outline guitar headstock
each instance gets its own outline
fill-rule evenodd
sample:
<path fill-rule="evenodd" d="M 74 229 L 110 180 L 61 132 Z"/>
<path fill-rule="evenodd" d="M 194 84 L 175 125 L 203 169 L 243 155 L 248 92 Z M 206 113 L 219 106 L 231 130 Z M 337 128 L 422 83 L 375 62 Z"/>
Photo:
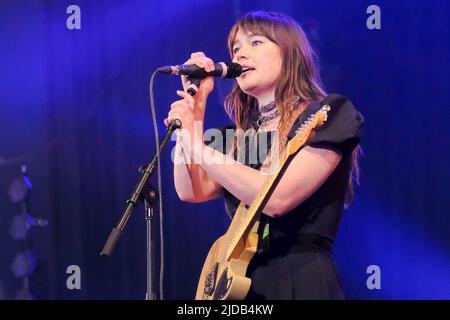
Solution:
<path fill-rule="evenodd" d="M 286 148 L 289 150 L 289 155 L 291 155 L 298 151 L 306 142 L 310 135 L 312 130 L 317 127 L 322 125 L 327 119 L 328 112 L 329 112 L 331 108 L 328 104 L 323 106 L 320 110 L 313 114 L 309 116 L 307 120 L 297 129 L 295 137 L 290 140 Z"/>

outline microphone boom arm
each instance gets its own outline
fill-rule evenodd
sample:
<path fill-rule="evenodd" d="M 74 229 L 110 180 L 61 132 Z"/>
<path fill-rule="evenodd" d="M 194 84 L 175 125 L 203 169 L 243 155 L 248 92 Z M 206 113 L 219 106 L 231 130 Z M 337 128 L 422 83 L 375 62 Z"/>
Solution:
<path fill-rule="evenodd" d="M 142 167 L 144 168 L 140 171 L 142 175 L 141 179 L 137 185 L 131 197 L 127 202 L 128 206 L 125 210 L 121 219 L 115 228 L 111 232 L 100 254 L 102 256 L 109 256 L 112 252 L 125 226 L 131 215 L 133 210 L 137 203 L 148 180 L 152 174 L 154 170 L 157 163 L 157 154 L 156 154 L 150 164 Z M 165 135 L 161 143 L 159 148 L 160 152 L 164 149 L 172 134 L 176 129 L 181 128 L 182 124 L 180 120 L 176 119 L 171 122 L 166 131 Z"/>

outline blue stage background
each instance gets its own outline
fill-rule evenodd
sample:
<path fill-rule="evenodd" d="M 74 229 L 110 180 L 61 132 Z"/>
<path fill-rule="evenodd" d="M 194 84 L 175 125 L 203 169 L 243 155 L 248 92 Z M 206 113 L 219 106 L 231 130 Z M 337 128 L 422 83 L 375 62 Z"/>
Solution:
<path fill-rule="evenodd" d="M 144 299 L 146 287 L 145 228 L 142 206 L 135 210 L 112 256 L 101 260 L 99 253 L 110 231 L 121 216 L 126 201 L 139 177 L 137 168 L 151 159 L 155 150 L 148 91 L 150 75 L 158 66 L 183 63 L 194 51 L 202 51 L 216 60 L 229 60 L 226 48 L 227 33 L 238 17 L 248 11 L 260 9 L 280 11 L 292 16 L 304 27 L 320 58 L 322 77 L 328 91 L 342 94 L 350 98 L 367 120 L 362 143 L 361 180 L 353 206 L 345 213 L 337 239 L 334 253 L 347 297 L 351 299 L 450 299 L 450 199 L 446 192 L 450 189 L 450 122 L 448 103 L 450 60 L 449 1 L 275 1 L 222 1 L 66 0 L 0 1 L 0 299 L 14 299 L 23 285 L 23 279 L 15 278 L 10 267 L 14 258 L 27 244 L 36 259 L 36 268 L 29 279 L 30 290 L 36 299 Z M 200 204 L 186 204 L 178 199 L 174 189 L 170 153 L 163 155 L 163 173 L 165 244 L 165 299 L 193 299 L 203 260 L 213 241 L 225 231 L 228 223 L 222 199 Z M 14 178 L 19 177 L 21 165 L 27 165 L 33 186 L 30 214 L 49 220 L 48 227 L 32 228 L 29 244 L 13 240 L 9 232 L 12 219 L 21 209 L 9 200 L 8 191 Z M 165 131 L 162 122 L 180 86 L 179 78 L 158 76 L 155 83 L 155 94 L 160 136 Z M 222 101 L 232 84 L 231 80 L 217 80 L 206 113 L 206 128 L 217 127 L 230 123 L 222 107 Z M 70 30 L 66 27 L 67 7 L 74 4 L 81 8 L 81 30 Z M 381 30 L 368 30 L 366 8 L 373 3 L 381 8 Z M 81 290 L 68 290 L 66 268 L 77 264 L 81 270 Z M 378 265 L 381 271 L 381 289 L 369 290 L 367 267 Z"/>

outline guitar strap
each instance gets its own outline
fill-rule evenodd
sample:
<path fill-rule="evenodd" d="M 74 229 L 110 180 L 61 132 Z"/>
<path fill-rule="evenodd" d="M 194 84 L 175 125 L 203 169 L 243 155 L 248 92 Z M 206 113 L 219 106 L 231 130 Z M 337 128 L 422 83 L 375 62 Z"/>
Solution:
<path fill-rule="evenodd" d="M 265 170 L 269 164 L 270 166 L 270 158 L 273 158 L 272 152 L 278 149 L 280 154 L 284 149 L 290 139 L 288 135 L 293 129 L 294 124 L 298 121 L 300 116 L 311 104 L 302 107 L 296 108 L 295 102 L 299 100 L 297 98 L 294 102 L 293 111 L 288 121 L 288 125 L 285 127 L 290 131 L 285 131 L 280 134 L 279 148 L 271 148 L 265 161 L 261 166 L 260 170 Z M 259 253 L 265 252 L 269 249 L 270 229 L 270 220 L 268 216 L 261 214 L 260 217 L 260 223 L 258 231 L 259 239 L 257 251 Z M 272 142 L 274 137 L 272 136 Z M 294 136 L 289 134 L 289 136 Z"/>

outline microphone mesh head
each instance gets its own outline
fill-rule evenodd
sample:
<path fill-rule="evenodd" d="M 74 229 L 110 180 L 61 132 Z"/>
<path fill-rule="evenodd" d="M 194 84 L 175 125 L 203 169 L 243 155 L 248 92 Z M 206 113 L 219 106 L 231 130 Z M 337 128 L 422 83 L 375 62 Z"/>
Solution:
<path fill-rule="evenodd" d="M 228 70 L 226 76 L 224 77 L 229 78 L 235 78 L 240 76 L 243 71 L 241 65 L 231 62 L 232 63 L 227 63 Z"/>

